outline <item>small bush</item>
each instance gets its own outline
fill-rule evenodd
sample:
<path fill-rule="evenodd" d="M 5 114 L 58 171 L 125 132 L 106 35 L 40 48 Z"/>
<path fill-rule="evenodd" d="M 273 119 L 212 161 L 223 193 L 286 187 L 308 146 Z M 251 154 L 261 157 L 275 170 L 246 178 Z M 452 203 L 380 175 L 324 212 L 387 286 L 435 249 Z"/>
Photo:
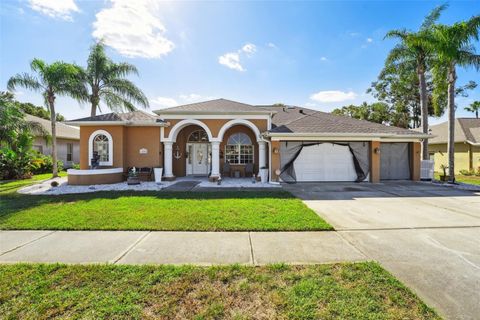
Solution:
<path fill-rule="evenodd" d="M 475 174 L 475 171 L 473 170 L 461 170 L 459 171 L 461 175 L 467 176 L 471 176 Z"/>
<path fill-rule="evenodd" d="M 52 187 L 58 187 L 59 183 L 56 181 L 52 181 L 51 184 Z"/>
<path fill-rule="evenodd" d="M 33 173 L 38 174 L 47 173 L 51 173 L 53 170 L 53 161 L 51 156 L 44 155 L 40 153 L 36 152 L 34 159 L 32 161 L 32 168 Z M 59 160 L 57 160 L 58 171 L 61 171 L 63 168 L 63 162 Z"/>
<path fill-rule="evenodd" d="M 72 167 L 70 168 L 78 170 L 80 169 L 80 164 L 78 164 L 72 163 Z"/>
<path fill-rule="evenodd" d="M 32 174 L 32 166 L 31 162 L 32 156 L 30 151 L 21 149 L 21 148 L 16 152 L 11 149 L 6 147 L 0 149 L 0 179 L 21 179 L 30 178 Z"/>

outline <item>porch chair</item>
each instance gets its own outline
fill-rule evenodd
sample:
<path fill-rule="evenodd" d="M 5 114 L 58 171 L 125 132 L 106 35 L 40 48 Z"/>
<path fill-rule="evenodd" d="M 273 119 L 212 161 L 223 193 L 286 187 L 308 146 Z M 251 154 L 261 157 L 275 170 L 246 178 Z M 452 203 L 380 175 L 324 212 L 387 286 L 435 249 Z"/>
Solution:
<path fill-rule="evenodd" d="M 252 176 L 253 178 L 254 170 L 254 164 L 252 163 L 247 163 L 245 167 L 245 177 L 250 176 Z"/>
<path fill-rule="evenodd" d="M 225 177 L 231 177 L 231 172 L 232 174 L 231 167 L 231 166 L 229 162 L 225 162 L 223 166 L 223 170 L 222 175 Z"/>

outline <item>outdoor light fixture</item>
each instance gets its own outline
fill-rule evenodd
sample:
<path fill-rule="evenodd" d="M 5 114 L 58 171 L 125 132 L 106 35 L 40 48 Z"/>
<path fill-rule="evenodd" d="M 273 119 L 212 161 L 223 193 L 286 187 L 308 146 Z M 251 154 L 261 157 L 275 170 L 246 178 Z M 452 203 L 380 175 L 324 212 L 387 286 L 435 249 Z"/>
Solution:
<path fill-rule="evenodd" d="M 380 154 L 380 148 L 376 147 L 374 150 L 375 155 L 376 154 Z"/>
<path fill-rule="evenodd" d="M 278 148 L 275 147 L 273 150 L 274 155 L 275 154 L 278 154 L 279 152 Z"/>

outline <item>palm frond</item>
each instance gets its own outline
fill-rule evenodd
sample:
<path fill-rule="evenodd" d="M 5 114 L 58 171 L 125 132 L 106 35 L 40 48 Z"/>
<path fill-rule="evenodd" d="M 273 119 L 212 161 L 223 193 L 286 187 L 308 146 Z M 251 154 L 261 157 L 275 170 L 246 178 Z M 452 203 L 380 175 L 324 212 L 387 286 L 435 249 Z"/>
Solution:
<path fill-rule="evenodd" d="M 137 69 L 134 65 L 127 63 L 117 63 L 110 65 L 108 72 L 108 76 L 113 78 L 124 77 L 129 75 L 132 74 L 138 75 L 139 74 Z"/>
<path fill-rule="evenodd" d="M 398 29 L 396 30 L 392 30 L 386 33 L 386 34 L 383 39 L 399 38 L 403 40 L 404 39 L 411 33 L 405 29 Z"/>
<path fill-rule="evenodd" d="M 128 101 L 133 104 L 134 103 L 139 105 L 145 108 L 149 108 L 149 103 L 147 98 L 143 92 L 136 86 L 130 81 L 126 79 L 113 79 L 109 81 L 108 86 L 109 91 L 118 95 L 122 97 L 123 99 Z"/>
<path fill-rule="evenodd" d="M 447 9 L 449 4 L 445 3 L 433 9 L 425 18 L 420 28 L 420 30 L 425 30 L 431 28 L 433 25 L 439 18 L 443 10 Z"/>
<path fill-rule="evenodd" d="M 26 121 L 26 129 L 33 133 L 35 136 L 39 136 L 43 138 L 48 145 L 51 141 L 51 136 L 50 132 L 43 127 L 39 122 L 33 121 Z"/>
<path fill-rule="evenodd" d="M 7 86 L 8 90 L 13 91 L 18 87 L 23 87 L 23 88 L 32 90 L 37 91 L 44 89 L 42 85 L 38 80 L 37 78 L 27 73 L 22 73 L 24 74 L 17 74 L 11 77 L 8 81 Z"/>
<path fill-rule="evenodd" d="M 115 112 L 120 112 L 129 111 L 129 112 L 137 110 L 133 104 L 129 101 L 125 99 L 121 96 L 114 92 L 109 90 L 105 90 L 103 93 L 103 99 L 108 108 Z"/>

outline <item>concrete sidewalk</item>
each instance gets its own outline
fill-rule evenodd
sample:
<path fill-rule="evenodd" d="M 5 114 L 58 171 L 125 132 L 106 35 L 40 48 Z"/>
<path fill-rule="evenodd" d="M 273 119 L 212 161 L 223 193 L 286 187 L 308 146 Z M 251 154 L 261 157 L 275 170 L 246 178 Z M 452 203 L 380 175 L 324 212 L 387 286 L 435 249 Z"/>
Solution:
<path fill-rule="evenodd" d="M 159 232 L 137 231 L 0 231 L 0 263 L 30 262 L 91 263 L 135 264 L 187 264 L 206 265 L 238 263 L 248 265 L 256 265 L 280 262 L 298 264 L 326 263 L 367 260 L 365 256 L 336 232 Z"/>

